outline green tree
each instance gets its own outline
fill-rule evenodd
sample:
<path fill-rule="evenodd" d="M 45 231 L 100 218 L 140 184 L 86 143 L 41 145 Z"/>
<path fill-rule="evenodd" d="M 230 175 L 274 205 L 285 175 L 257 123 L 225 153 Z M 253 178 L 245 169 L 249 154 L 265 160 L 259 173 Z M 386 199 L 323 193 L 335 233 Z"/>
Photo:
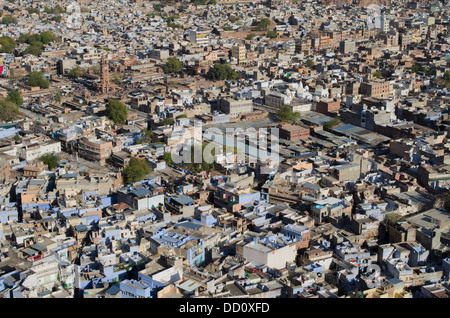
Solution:
<path fill-rule="evenodd" d="M 261 20 L 256 23 L 256 29 L 259 31 L 267 31 L 267 30 L 271 23 L 271 20 L 267 18 L 262 18 Z"/>
<path fill-rule="evenodd" d="M 168 17 L 166 21 L 168 23 L 175 21 L 175 19 L 178 19 L 179 17 L 178 15 L 174 15 L 169 17 Z"/>
<path fill-rule="evenodd" d="M 174 123 L 174 119 L 172 118 L 165 118 L 167 119 L 163 119 L 159 124 L 159 126 L 173 125 Z"/>
<path fill-rule="evenodd" d="M 247 35 L 246 38 L 247 40 L 251 40 L 257 35 L 255 33 L 251 33 Z"/>
<path fill-rule="evenodd" d="M 198 5 L 205 5 L 207 1 L 208 0 L 193 0 L 192 3 L 197 6 Z"/>
<path fill-rule="evenodd" d="M 325 123 L 324 127 L 328 129 L 331 129 L 337 126 L 341 121 L 342 120 L 338 117 L 334 117 L 334 118 Z"/>
<path fill-rule="evenodd" d="M 152 129 L 148 130 L 149 129 L 144 129 L 141 131 L 141 135 L 142 137 L 137 142 L 138 144 L 147 143 L 151 143 L 152 141 L 153 133 Z"/>
<path fill-rule="evenodd" d="M 382 223 L 386 225 L 391 224 L 393 225 L 402 220 L 404 218 L 398 213 L 386 213 L 384 219 Z"/>
<path fill-rule="evenodd" d="M 121 102 L 117 100 L 109 100 L 109 101 L 106 107 L 106 113 L 107 117 L 117 124 L 125 124 L 128 116 L 128 111 L 125 105 Z"/>
<path fill-rule="evenodd" d="M 173 22 L 169 22 L 171 23 L 168 23 L 168 26 L 171 28 L 175 29 L 179 29 L 183 28 L 182 24 Z"/>
<path fill-rule="evenodd" d="M 31 43 L 36 41 L 40 41 L 41 39 L 39 35 L 40 34 L 23 34 L 19 36 L 18 41 L 21 43 L 26 43 L 31 44 Z"/>
<path fill-rule="evenodd" d="M 41 51 L 44 46 L 44 44 L 40 41 L 34 41 L 30 43 L 30 46 L 35 46 L 41 49 Z"/>
<path fill-rule="evenodd" d="M 65 13 L 65 10 L 59 5 L 57 5 L 53 8 L 52 13 L 54 14 L 58 14 Z"/>
<path fill-rule="evenodd" d="M 11 121 L 15 120 L 18 114 L 19 114 L 19 110 L 18 106 L 14 103 L 5 99 L 6 100 L 0 100 L 0 121 L 5 122 Z"/>
<path fill-rule="evenodd" d="M 59 166 L 59 156 L 55 153 L 46 153 L 40 157 L 40 161 L 41 161 L 48 166 L 49 169 L 53 169 Z"/>
<path fill-rule="evenodd" d="M 273 30 L 269 30 L 266 35 L 268 38 L 276 38 L 278 34 L 277 33 L 277 32 Z"/>
<path fill-rule="evenodd" d="M 235 22 L 239 21 L 239 18 L 235 16 L 231 15 L 230 17 L 229 15 L 229 20 L 231 23 L 235 23 Z"/>
<path fill-rule="evenodd" d="M 173 57 L 169 57 L 167 62 L 164 67 L 164 72 L 167 74 L 176 73 L 180 72 L 182 68 L 182 64 L 178 59 Z"/>
<path fill-rule="evenodd" d="M 44 31 L 39 35 L 40 41 L 41 42 L 44 44 L 47 44 L 56 40 L 56 37 L 54 33 L 50 31 Z"/>
<path fill-rule="evenodd" d="M 39 9 L 38 8 L 34 8 L 30 7 L 28 9 L 27 7 L 27 11 L 29 14 L 38 13 L 39 13 Z"/>
<path fill-rule="evenodd" d="M 11 15 L 5 15 L 2 19 L 2 24 L 10 25 L 11 24 L 17 24 L 17 19 Z"/>
<path fill-rule="evenodd" d="M 417 64 L 413 66 L 412 65 L 411 70 L 415 73 L 422 72 L 427 74 L 431 74 L 432 72 L 430 68 L 429 67 L 425 67 L 419 64 Z"/>
<path fill-rule="evenodd" d="M 216 155 L 214 150 L 216 150 L 213 148 L 210 154 L 205 149 L 208 144 L 209 143 L 202 143 L 201 149 L 199 149 L 193 145 L 191 146 L 190 151 L 191 159 L 189 163 L 186 163 L 187 168 L 193 172 L 196 173 L 202 171 L 210 172 L 211 171 L 215 169 L 215 163 L 212 157 Z M 197 151 L 201 151 L 201 155 L 202 161 L 201 163 L 195 162 L 195 158 L 199 156 L 197 155 L 196 157 L 195 152 Z"/>
<path fill-rule="evenodd" d="M 49 81 L 44 78 L 42 73 L 37 71 L 33 71 L 28 74 L 27 86 L 28 85 L 34 87 L 35 87 L 39 86 L 41 89 L 45 89 L 49 87 L 50 85 Z"/>
<path fill-rule="evenodd" d="M 278 111 L 277 114 L 278 120 L 282 122 L 291 121 L 293 121 L 301 118 L 301 114 L 298 112 L 293 112 L 290 106 L 288 105 L 282 105 Z"/>
<path fill-rule="evenodd" d="M 448 190 L 438 195 L 436 202 L 437 204 L 436 208 L 443 208 L 446 210 L 444 211 L 450 212 L 450 190 Z"/>
<path fill-rule="evenodd" d="M 36 44 L 34 45 L 29 45 L 22 53 L 23 56 L 30 54 L 35 56 L 39 56 L 42 52 L 42 47 L 36 43 L 41 43 L 39 42 L 32 42 Z"/>
<path fill-rule="evenodd" d="M 164 160 L 166 163 L 167 164 L 173 164 L 173 161 L 172 156 L 170 152 L 165 152 L 163 156 L 159 157 L 160 160 Z"/>
<path fill-rule="evenodd" d="M 16 41 L 12 38 L 8 36 L 3 36 L 1 37 L 0 38 L 0 43 L 1 47 L 0 49 L 0 53 L 7 53 L 11 54 L 14 53 L 16 46 Z"/>
<path fill-rule="evenodd" d="M 9 90 L 6 100 L 12 102 L 18 106 L 22 106 L 23 104 L 23 100 L 20 94 L 17 90 L 11 90 L 10 92 Z"/>
<path fill-rule="evenodd" d="M 315 64 L 313 60 L 312 59 L 308 59 L 305 64 L 306 64 L 307 67 L 311 69 L 312 69 Z"/>
<path fill-rule="evenodd" d="M 213 80 L 237 80 L 239 77 L 238 73 L 235 72 L 232 68 L 230 64 L 226 63 L 225 64 L 219 63 L 215 63 L 211 70 L 211 76 Z"/>
<path fill-rule="evenodd" d="M 222 26 L 222 29 L 225 31 L 232 31 L 233 29 L 233 27 L 229 26 Z"/>
<path fill-rule="evenodd" d="M 113 76 L 115 77 L 111 80 L 114 84 L 119 85 L 123 82 L 122 81 L 118 76 Z"/>
<path fill-rule="evenodd" d="M 124 180 L 126 184 L 131 184 L 140 181 L 144 177 L 151 172 L 151 168 L 145 159 L 131 158 L 130 161 L 129 165 L 124 169 Z"/>
<path fill-rule="evenodd" d="M 60 91 L 58 91 L 55 95 L 54 97 L 56 102 L 61 103 L 62 101 L 62 95 Z"/>
<path fill-rule="evenodd" d="M 382 77 L 383 76 L 381 72 L 377 71 L 372 74 L 374 77 Z"/>
<path fill-rule="evenodd" d="M 446 71 L 444 75 L 444 79 L 447 81 L 450 81 L 450 71 Z"/>
<path fill-rule="evenodd" d="M 83 76 L 86 72 L 85 70 L 78 65 L 77 65 L 69 71 L 68 75 L 73 78 L 79 78 Z"/>

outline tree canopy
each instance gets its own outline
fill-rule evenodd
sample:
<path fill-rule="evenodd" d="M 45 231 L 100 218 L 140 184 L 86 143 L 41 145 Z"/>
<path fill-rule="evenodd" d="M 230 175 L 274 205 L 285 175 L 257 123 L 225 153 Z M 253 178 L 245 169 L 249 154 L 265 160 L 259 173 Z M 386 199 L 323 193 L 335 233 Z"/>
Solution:
<path fill-rule="evenodd" d="M 440 203 L 441 203 L 439 207 L 445 209 L 445 211 L 450 212 L 450 190 L 448 190 L 442 193 L 438 196 Z"/>
<path fill-rule="evenodd" d="M 211 70 L 211 76 L 213 80 L 235 80 L 239 78 L 239 75 L 232 68 L 230 64 L 226 63 L 225 64 L 219 63 L 215 63 L 212 69 Z"/>
<path fill-rule="evenodd" d="M 109 100 L 109 101 L 106 107 L 106 113 L 107 117 L 117 124 L 125 124 L 128 116 L 128 111 L 125 105 L 121 102 L 117 100 Z"/>
<path fill-rule="evenodd" d="M 411 70 L 415 73 L 422 72 L 428 74 L 430 74 L 432 72 L 430 68 L 428 67 L 423 66 L 419 64 L 417 64 L 413 66 L 412 65 Z"/>
<path fill-rule="evenodd" d="M 12 38 L 8 36 L 3 36 L 1 37 L 0 38 L 0 43 L 1 47 L 0 49 L 0 53 L 10 53 L 8 54 L 14 53 L 16 46 L 16 41 Z"/>
<path fill-rule="evenodd" d="M 153 132 L 152 129 L 148 130 L 149 129 L 143 129 L 141 132 L 141 137 L 137 142 L 138 144 L 147 143 L 151 143 L 152 141 Z"/>
<path fill-rule="evenodd" d="M 39 45 L 40 42 L 32 42 L 34 43 L 33 45 L 29 45 L 23 52 L 23 54 L 24 56 L 30 54 L 35 56 L 39 56 L 42 52 L 42 46 Z"/>
<path fill-rule="evenodd" d="M 126 184 L 131 184 L 138 181 L 142 180 L 143 177 L 151 172 L 151 168 L 145 159 L 133 158 L 131 158 L 131 159 L 128 166 L 124 169 L 124 180 Z"/>
<path fill-rule="evenodd" d="M 328 129 L 330 129 L 336 127 L 341 121 L 342 120 L 338 117 L 334 117 L 334 118 L 325 123 L 324 127 Z"/>
<path fill-rule="evenodd" d="M 173 161 L 172 156 L 170 152 L 166 152 L 165 154 L 164 152 L 164 155 L 159 157 L 158 159 L 163 160 L 168 164 L 173 164 Z"/>
<path fill-rule="evenodd" d="M 266 35 L 268 38 L 275 38 L 279 35 L 278 34 L 277 32 L 273 30 L 269 30 Z"/>
<path fill-rule="evenodd" d="M 39 35 L 40 39 L 40 42 L 44 43 L 42 44 L 47 44 L 56 40 L 56 37 L 53 32 L 49 31 L 44 31 Z"/>
<path fill-rule="evenodd" d="M 313 68 L 313 67 L 315 64 L 313 60 L 312 59 L 308 59 L 305 64 L 307 64 L 305 65 L 309 68 Z"/>
<path fill-rule="evenodd" d="M 37 8 L 30 7 L 26 9 L 29 14 L 38 13 L 39 13 L 39 9 Z"/>
<path fill-rule="evenodd" d="M 18 39 L 20 43 L 26 43 L 31 44 L 23 51 L 23 55 L 31 54 L 37 56 L 39 56 L 42 52 L 43 46 L 46 45 L 51 42 L 56 40 L 56 37 L 53 32 L 49 31 L 45 31 L 39 34 L 22 34 Z"/>
<path fill-rule="evenodd" d="M 209 153 L 205 152 L 205 148 L 209 145 L 203 141 L 201 149 L 201 154 L 202 162 L 200 163 L 196 163 L 194 159 L 195 159 L 195 151 L 200 151 L 200 149 L 199 149 L 193 145 L 192 145 L 190 150 L 191 158 L 190 162 L 185 164 L 189 170 L 190 170 L 195 173 L 202 171 L 210 172 L 215 169 L 215 163 L 213 159 L 212 161 L 212 157 L 215 156 L 215 149 L 213 148 L 211 149 L 211 153 Z"/>
<path fill-rule="evenodd" d="M 301 114 L 298 112 L 293 112 L 290 106 L 288 105 L 282 105 L 277 113 L 277 118 L 278 116 L 279 121 L 283 122 L 288 121 L 294 121 L 295 119 L 299 119 L 301 118 Z"/>
<path fill-rule="evenodd" d="M 383 76 L 381 72 L 377 71 L 372 74 L 374 77 L 382 77 Z"/>
<path fill-rule="evenodd" d="M 173 57 L 169 57 L 167 63 L 165 64 L 164 71 L 167 74 L 180 72 L 182 68 L 182 64 L 178 59 Z"/>
<path fill-rule="evenodd" d="M 263 18 L 257 22 L 256 25 L 256 30 L 261 31 L 267 31 L 267 30 L 271 23 L 271 20 L 267 18 Z"/>
<path fill-rule="evenodd" d="M 59 156 L 55 153 L 46 153 L 40 157 L 40 159 L 43 163 L 47 165 L 49 169 L 53 169 L 59 166 Z"/>
<path fill-rule="evenodd" d="M 15 103 L 5 99 L 6 100 L 0 100 L 0 121 L 5 122 L 15 120 L 15 119 L 19 113 L 19 109 L 17 105 Z"/>
<path fill-rule="evenodd" d="M 27 85 L 35 87 L 37 86 L 41 88 L 41 89 L 45 89 L 49 87 L 50 84 L 49 81 L 44 78 L 42 73 L 37 71 L 31 71 L 28 76 L 28 78 Z"/>
<path fill-rule="evenodd" d="M 86 72 L 86 70 L 82 68 L 78 65 L 77 65 L 69 71 L 68 75 L 71 77 L 75 78 L 79 78 L 85 74 Z"/>
<path fill-rule="evenodd" d="M 56 102 L 61 103 L 62 101 L 62 96 L 61 91 L 58 91 L 55 95 L 54 97 Z"/>
<path fill-rule="evenodd" d="M 20 94 L 17 90 L 12 90 L 8 92 L 6 100 L 12 102 L 18 106 L 22 106 L 23 104 L 23 99 Z"/>
<path fill-rule="evenodd" d="M 174 119 L 172 118 L 167 118 L 163 119 L 161 122 L 160 120 L 159 126 L 173 125 L 174 123 Z"/>
<path fill-rule="evenodd" d="M 446 71 L 444 75 L 444 79 L 447 81 L 450 81 L 450 71 Z"/>
<path fill-rule="evenodd" d="M 17 24 L 17 19 L 11 15 L 5 15 L 2 19 L 2 24 L 10 25 L 11 24 Z"/>

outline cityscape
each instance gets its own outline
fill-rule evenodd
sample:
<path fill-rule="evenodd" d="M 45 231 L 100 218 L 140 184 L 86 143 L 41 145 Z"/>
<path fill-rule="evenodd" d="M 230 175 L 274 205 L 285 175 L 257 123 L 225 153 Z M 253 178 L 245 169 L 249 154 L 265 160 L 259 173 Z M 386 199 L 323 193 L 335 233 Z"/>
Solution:
<path fill-rule="evenodd" d="M 124 298 L 183 299 L 176 311 L 211 314 L 219 309 L 205 304 L 209 299 L 226 300 L 223 312 L 275 312 L 272 303 L 251 303 L 256 299 L 291 298 L 450 298 L 450 0 L 417 1 L 401 0 L 99 0 L 4 0 L 0 10 L 0 298 L 76 298 L 109 299 Z M 232 299 L 245 299 L 246 303 L 233 303 Z"/>

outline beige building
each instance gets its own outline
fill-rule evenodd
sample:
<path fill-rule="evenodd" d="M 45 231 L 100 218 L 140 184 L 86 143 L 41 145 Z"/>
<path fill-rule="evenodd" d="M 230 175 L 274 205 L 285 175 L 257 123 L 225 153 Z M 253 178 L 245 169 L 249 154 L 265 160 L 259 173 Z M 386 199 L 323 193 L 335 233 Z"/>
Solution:
<path fill-rule="evenodd" d="M 242 114 L 244 114 L 249 113 L 253 111 L 253 104 L 252 100 L 244 99 L 235 99 L 229 98 L 227 99 L 221 99 L 220 102 L 220 107 L 221 111 L 227 114 L 231 115 L 232 118 L 235 118 Z"/>
<path fill-rule="evenodd" d="M 390 82 L 381 81 L 377 81 L 375 82 L 365 83 L 361 83 L 360 88 L 360 94 L 368 97 L 383 98 L 389 98 L 392 94 L 392 87 L 390 83 Z"/>
<path fill-rule="evenodd" d="M 112 142 L 98 139 L 89 139 L 85 137 L 80 140 L 78 147 L 78 152 L 80 156 L 88 160 L 97 162 L 101 165 L 105 164 L 107 159 L 109 159 L 112 153 Z"/>
<path fill-rule="evenodd" d="M 238 64 L 242 64 L 245 61 L 246 57 L 246 50 L 245 45 L 241 44 L 239 45 L 234 45 L 232 48 L 231 53 L 231 57 L 236 58 Z"/>
<path fill-rule="evenodd" d="M 297 249 L 295 244 L 287 245 L 283 247 L 276 249 L 267 246 L 260 243 L 253 242 L 248 244 L 243 247 L 243 254 L 242 256 L 251 262 L 257 265 L 264 265 L 273 268 L 280 269 L 285 268 L 287 262 L 294 262 L 297 254 Z"/>

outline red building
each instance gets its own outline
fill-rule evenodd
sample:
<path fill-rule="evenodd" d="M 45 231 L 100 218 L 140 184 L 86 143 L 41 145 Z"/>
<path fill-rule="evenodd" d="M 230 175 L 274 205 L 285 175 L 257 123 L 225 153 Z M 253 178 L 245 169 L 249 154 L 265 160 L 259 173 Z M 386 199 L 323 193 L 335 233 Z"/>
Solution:
<path fill-rule="evenodd" d="M 279 134 L 280 138 L 286 139 L 289 140 L 296 140 L 305 139 L 310 135 L 310 131 L 309 128 L 295 124 L 282 124 L 278 126 L 279 130 Z"/>

